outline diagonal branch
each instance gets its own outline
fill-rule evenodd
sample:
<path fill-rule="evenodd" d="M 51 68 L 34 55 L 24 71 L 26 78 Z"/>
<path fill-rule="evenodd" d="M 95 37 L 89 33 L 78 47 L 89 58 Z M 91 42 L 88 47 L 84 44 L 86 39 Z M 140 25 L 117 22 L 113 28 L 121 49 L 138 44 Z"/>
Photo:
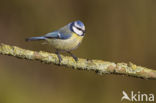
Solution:
<path fill-rule="evenodd" d="M 123 63 L 118 63 L 110 62 L 99 60 L 90 60 L 79 58 L 79 61 L 77 62 L 74 61 L 72 57 L 64 56 L 61 55 L 63 60 L 62 61 L 60 65 L 60 66 L 62 65 L 67 67 L 71 67 L 75 69 L 85 70 L 90 71 L 90 70 L 100 74 L 118 74 L 131 76 L 146 79 L 156 79 L 156 70 L 149 69 L 144 67 L 138 66 L 132 63 L 127 63 L 129 64 Z M 40 61 L 45 63 L 49 63 L 58 64 L 59 62 L 59 61 L 56 54 L 44 52 L 42 51 L 39 52 L 23 49 L 16 46 L 12 46 L 0 43 L 0 54 L 4 55 L 8 55 L 23 59 L 31 60 L 35 60 Z"/>

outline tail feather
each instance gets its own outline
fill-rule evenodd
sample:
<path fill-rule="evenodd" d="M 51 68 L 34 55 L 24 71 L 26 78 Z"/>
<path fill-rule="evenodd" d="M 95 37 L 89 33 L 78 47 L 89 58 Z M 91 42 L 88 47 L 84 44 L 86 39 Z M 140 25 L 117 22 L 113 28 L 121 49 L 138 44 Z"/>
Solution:
<path fill-rule="evenodd" d="M 40 37 L 32 37 L 24 39 L 27 41 L 31 41 L 40 40 L 45 40 L 47 38 L 42 36 Z"/>

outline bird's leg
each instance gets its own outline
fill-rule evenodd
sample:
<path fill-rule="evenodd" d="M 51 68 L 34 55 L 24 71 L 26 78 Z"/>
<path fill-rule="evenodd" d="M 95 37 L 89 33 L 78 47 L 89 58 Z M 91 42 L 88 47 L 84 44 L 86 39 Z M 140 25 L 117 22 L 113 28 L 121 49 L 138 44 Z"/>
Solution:
<path fill-rule="evenodd" d="M 78 59 L 78 58 L 69 51 L 66 52 L 69 53 L 77 63 Z"/>
<path fill-rule="evenodd" d="M 60 55 L 59 50 L 55 50 L 57 51 L 55 52 L 59 60 L 59 65 L 61 63 L 62 59 Z"/>

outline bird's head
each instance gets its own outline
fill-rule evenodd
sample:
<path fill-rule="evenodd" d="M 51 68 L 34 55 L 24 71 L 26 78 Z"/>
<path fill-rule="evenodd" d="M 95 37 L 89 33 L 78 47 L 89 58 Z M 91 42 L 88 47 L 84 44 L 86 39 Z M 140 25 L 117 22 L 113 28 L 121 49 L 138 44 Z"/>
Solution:
<path fill-rule="evenodd" d="M 75 21 L 71 23 L 70 24 L 70 30 L 80 36 L 84 36 L 85 32 L 85 25 L 83 24 L 84 23 L 79 20 L 78 20 L 76 21 Z"/>

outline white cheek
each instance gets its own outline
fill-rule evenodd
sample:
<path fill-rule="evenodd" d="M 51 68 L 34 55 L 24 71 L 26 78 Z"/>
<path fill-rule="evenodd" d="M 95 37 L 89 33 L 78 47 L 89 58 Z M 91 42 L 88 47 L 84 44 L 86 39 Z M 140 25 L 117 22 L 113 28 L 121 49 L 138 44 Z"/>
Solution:
<path fill-rule="evenodd" d="M 85 26 L 83 26 L 82 29 L 85 30 Z"/>
<path fill-rule="evenodd" d="M 73 31 L 77 34 L 81 36 L 82 34 L 83 36 L 83 32 L 80 30 L 79 30 L 75 27 L 73 27 Z"/>

